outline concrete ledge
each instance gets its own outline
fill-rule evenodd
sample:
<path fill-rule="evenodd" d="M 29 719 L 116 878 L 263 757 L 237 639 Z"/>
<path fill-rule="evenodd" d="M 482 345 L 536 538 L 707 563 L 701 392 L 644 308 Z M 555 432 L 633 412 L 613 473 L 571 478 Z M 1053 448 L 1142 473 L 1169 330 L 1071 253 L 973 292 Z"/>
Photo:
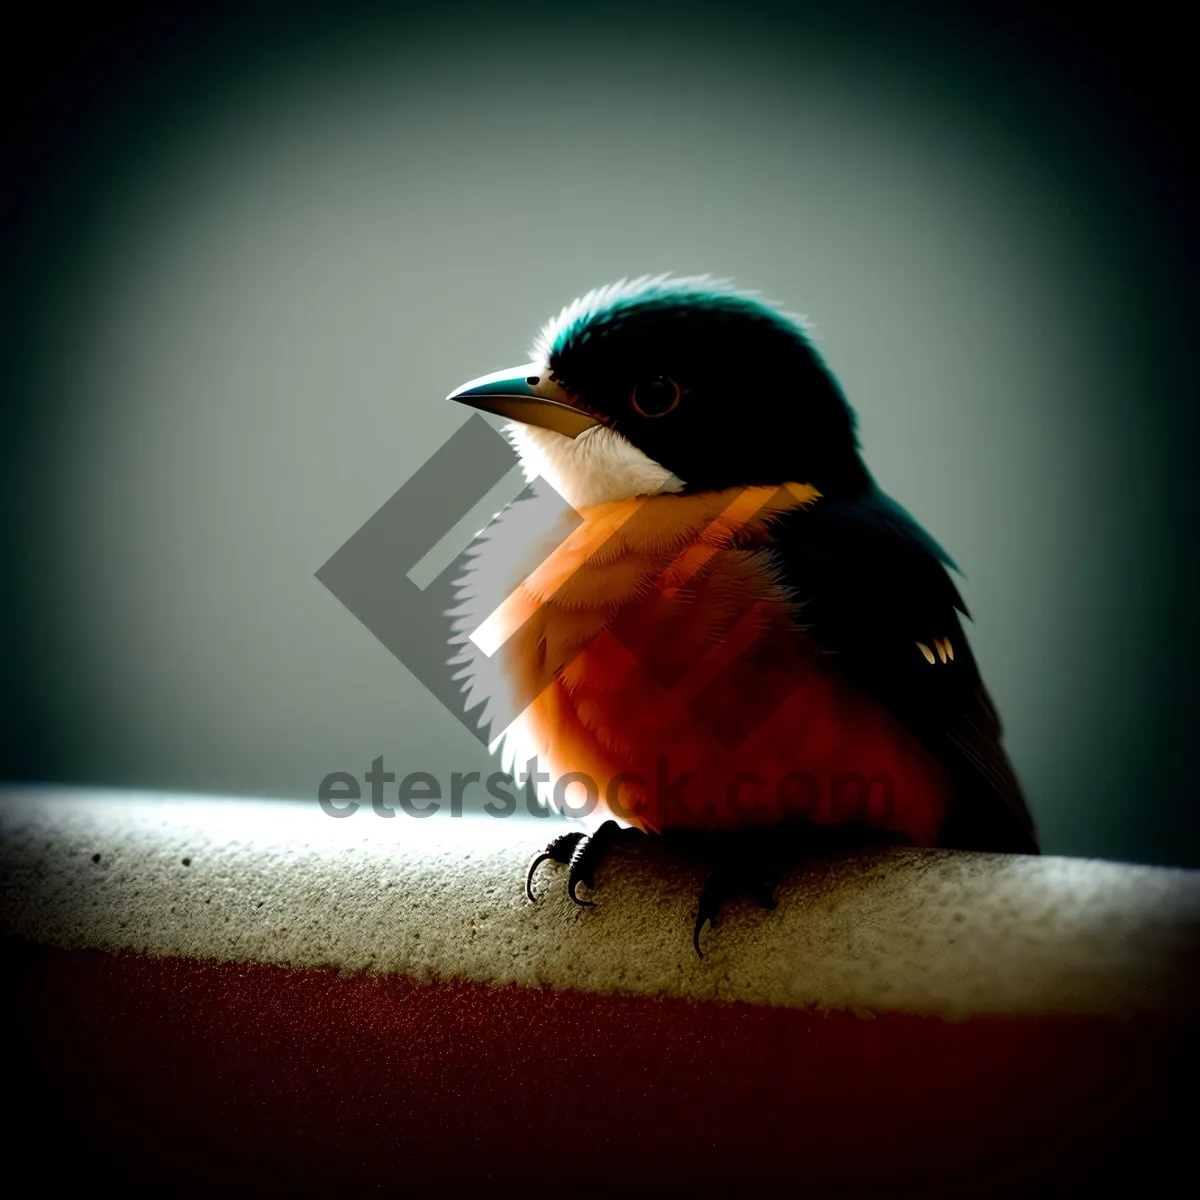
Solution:
<path fill-rule="evenodd" d="M 19 1031 L 10 1088 L 38 1099 L 22 1136 L 105 1163 L 108 1177 L 178 1191 L 326 1191 L 332 1186 L 514 1192 L 533 1179 L 581 1195 L 742 1192 L 803 1183 L 807 1195 L 895 1192 L 999 1194 L 1156 1178 L 1188 1144 L 1179 1125 L 1194 1065 L 1200 874 L 1080 860 L 893 851 L 798 866 L 773 913 L 735 906 L 695 958 L 689 933 L 704 869 L 651 846 L 623 848 L 601 872 L 594 910 L 578 911 L 566 898 L 560 869 L 544 867 L 536 906 L 523 898 L 524 865 L 550 836 L 549 821 L 329 819 L 311 804 L 24 789 L 0 794 L 1 929 L 8 939 L 7 1029 Z"/>
<path fill-rule="evenodd" d="M 1200 942 L 1200 873 L 1092 861 L 899 850 L 799 866 L 780 890 L 777 912 L 733 905 L 697 960 L 688 940 L 703 868 L 651 848 L 623 847 L 601 871 L 593 909 L 581 911 L 566 899 L 561 869 L 548 863 L 538 876 L 539 904 L 529 905 L 521 887 L 527 862 L 561 824 L 514 820 L 329 818 L 314 804 L 101 793 L 11 792 L 0 796 L 5 931 L 48 944 L 199 958 L 624 993 L 802 1007 L 923 1013 L 958 1018 L 974 1014 L 1190 1012 L 1196 1004 L 1195 952 Z"/>

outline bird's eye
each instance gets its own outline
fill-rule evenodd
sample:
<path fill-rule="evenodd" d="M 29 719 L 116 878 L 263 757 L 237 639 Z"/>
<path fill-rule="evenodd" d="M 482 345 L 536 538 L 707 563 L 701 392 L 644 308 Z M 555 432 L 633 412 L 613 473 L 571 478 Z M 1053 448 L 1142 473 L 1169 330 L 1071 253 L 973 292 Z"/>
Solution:
<path fill-rule="evenodd" d="M 665 376 L 659 376 L 638 383 L 633 389 L 632 402 L 635 411 L 645 418 L 655 418 L 667 415 L 678 406 L 681 396 L 681 388 L 673 379 Z"/>

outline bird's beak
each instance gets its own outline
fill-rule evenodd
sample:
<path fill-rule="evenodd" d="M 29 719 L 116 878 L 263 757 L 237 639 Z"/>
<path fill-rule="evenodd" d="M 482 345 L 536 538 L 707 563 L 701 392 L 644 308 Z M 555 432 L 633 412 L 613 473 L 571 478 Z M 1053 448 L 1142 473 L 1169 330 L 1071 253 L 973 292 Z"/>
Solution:
<path fill-rule="evenodd" d="M 574 438 L 600 422 L 586 413 L 576 404 L 573 396 L 552 379 L 548 370 L 539 364 L 529 364 L 523 367 L 498 372 L 471 380 L 451 393 L 447 398 L 514 421 L 547 429 Z"/>

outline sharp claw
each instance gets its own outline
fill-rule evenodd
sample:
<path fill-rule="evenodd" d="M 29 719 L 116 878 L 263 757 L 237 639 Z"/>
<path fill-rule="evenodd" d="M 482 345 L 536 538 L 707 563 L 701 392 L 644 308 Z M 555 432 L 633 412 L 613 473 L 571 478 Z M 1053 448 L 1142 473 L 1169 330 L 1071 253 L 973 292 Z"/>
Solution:
<path fill-rule="evenodd" d="M 712 910 L 711 902 L 706 902 L 706 898 L 702 896 L 698 908 L 697 917 L 693 933 L 693 944 L 698 956 L 703 957 L 699 942 L 700 936 L 706 923 L 713 929 L 717 924 L 718 912 Z"/>
<path fill-rule="evenodd" d="M 571 900 L 581 907 L 595 906 L 594 902 L 587 900 L 580 899 L 576 893 L 576 888 L 582 880 L 578 878 L 570 880 L 568 886 L 568 893 Z"/>
<path fill-rule="evenodd" d="M 526 893 L 529 901 L 536 902 L 536 898 L 532 890 L 532 881 L 536 871 L 541 864 L 551 858 L 550 852 L 541 852 L 534 860 L 528 870 L 526 882 Z"/>

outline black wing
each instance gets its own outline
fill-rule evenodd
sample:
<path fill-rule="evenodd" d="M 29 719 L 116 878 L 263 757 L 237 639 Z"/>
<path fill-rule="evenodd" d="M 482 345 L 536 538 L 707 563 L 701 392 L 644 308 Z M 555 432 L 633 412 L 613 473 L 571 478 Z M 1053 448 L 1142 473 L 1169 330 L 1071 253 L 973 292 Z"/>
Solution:
<path fill-rule="evenodd" d="M 948 558 L 908 514 L 876 488 L 856 502 L 821 499 L 808 509 L 790 511 L 775 523 L 776 556 L 781 579 L 800 604 L 800 620 L 822 649 L 836 656 L 856 682 L 914 732 L 953 773 L 957 787 L 941 841 L 957 848 L 1029 853 L 1039 852 L 1034 827 L 1019 784 L 1000 744 L 1001 727 L 958 618 L 967 611 L 947 570 Z"/>

